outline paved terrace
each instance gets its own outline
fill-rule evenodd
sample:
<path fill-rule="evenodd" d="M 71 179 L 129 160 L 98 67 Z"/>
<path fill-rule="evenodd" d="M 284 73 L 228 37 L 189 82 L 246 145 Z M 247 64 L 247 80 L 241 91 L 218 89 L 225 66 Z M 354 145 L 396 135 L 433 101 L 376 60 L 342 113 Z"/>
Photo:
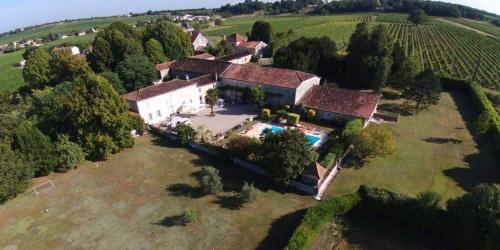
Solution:
<path fill-rule="evenodd" d="M 225 106 L 222 108 L 214 107 L 214 111 L 216 115 L 213 117 L 210 116 L 210 108 L 207 108 L 197 112 L 197 113 L 190 115 L 181 115 L 182 117 L 186 117 L 190 119 L 193 128 L 196 129 L 201 125 L 205 125 L 213 134 L 223 134 L 230 129 L 244 122 L 249 118 L 258 116 L 254 107 L 250 105 L 235 105 L 233 106 Z"/>

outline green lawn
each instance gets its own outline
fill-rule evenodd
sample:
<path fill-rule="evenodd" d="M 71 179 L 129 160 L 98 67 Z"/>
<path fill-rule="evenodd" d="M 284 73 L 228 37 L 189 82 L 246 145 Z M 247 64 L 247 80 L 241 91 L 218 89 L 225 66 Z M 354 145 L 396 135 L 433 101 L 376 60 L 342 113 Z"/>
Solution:
<path fill-rule="evenodd" d="M 76 21 L 53 24 L 48 25 L 32 29 L 27 29 L 21 32 L 16 33 L 12 35 L 0 37 L 0 44 L 2 44 L 20 40 L 24 38 L 40 38 L 50 33 L 57 34 L 66 33 L 70 33 L 73 31 L 82 31 L 96 27 L 103 28 L 113 22 L 120 21 L 130 24 L 134 24 L 138 21 L 154 20 L 164 15 L 153 15 L 151 16 L 121 17 L 115 17 L 103 18 L 88 20 Z"/>
<path fill-rule="evenodd" d="M 72 248 L 103 249 L 254 249 L 258 247 L 265 249 L 279 249 L 284 245 L 299 222 L 304 209 L 316 202 L 310 196 L 278 192 L 270 182 L 246 172 L 233 165 L 224 165 L 207 160 L 207 156 L 194 154 L 185 149 L 173 146 L 161 139 L 151 136 L 145 136 L 137 139 L 135 148 L 125 150 L 105 162 L 85 164 L 76 170 L 63 174 L 54 174 L 50 176 L 36 179 L 35 184 L 51 179 L 57 188 L 36 197 L 30 190 L 0 207 L 0 249 L 7 247 L 14 249 L 67 249 Z M 226 191 L 217 195 L 202 195 L 199 190 L 195 175 L 203 165 L 213 165 L 220 169 Z M 239 203 L 235 201 L 234 196 L 241 187 L 243 180 L 258 182 L 258 197 L 256 202 L 239 207 Z M 174 225 L 181 213 L 188 207 L 195 209 L 198 218 L 196 222 L 184 226 Z"/>
<path fill-rule="evenodd" d="M 25 50 L 21 50 L 12 53 L 0 54 L 0 92 L 5 91 L 15 90 L 20 86 L 24 84 L 22 73 L 22 69 L 14 67 L 14 64 L 22 59 L 22 55 Z"/>
<path fill-rule="evenodd" d="M 429 190 L 438 192 L 445 200 L 450 198 L 459 196 L 479 182 L 497 180 L 497 169 L 498 163 L 489 151 L 493 150 L 486 138 L 478 140 L 471 133 L 474 115 L 469 99 L 460 94 L 443 93 L 439 104 L 416 115 L 402 116 L 398 124 L 390 124 L 384 125 L 392 131 L 396 139 L 397 148 L 394 154 L 384 158 L 380 157 L 372 160 L 360 168 L 344 168 L 334 181 L 327 192 L 327 196 L 334 196 L 354 191 L 362 184 L 375 186 L 410 195 L 415 195 L 420 192 Z M 390 106 L 390 104 L 382 104 L 380 108 L 390 108 L 394 110 L 398 106 Z"/>

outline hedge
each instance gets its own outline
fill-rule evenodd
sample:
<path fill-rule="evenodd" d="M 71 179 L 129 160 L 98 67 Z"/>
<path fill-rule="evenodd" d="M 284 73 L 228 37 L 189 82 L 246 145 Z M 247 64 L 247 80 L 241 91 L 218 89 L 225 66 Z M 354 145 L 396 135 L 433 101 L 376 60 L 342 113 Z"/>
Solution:
<path fill-rule="evenodd" d="M 301 249 L 305 250 L 310 248 L 310 246 L 322 228 L 323 225 L 338 215 L 342 215 L 346 213 L 357 204 L 360 200 L 359 196 L 355 193 L 349 194 L 323 201 L 308 209 L 300 224 L 293 234 L 285 249 L 288 250 L 296 250 Z"/>
<path fill-rule="evenodd" d="M 287 123 L 292 126 L 296 126 L 299 123 L 300 119 L 300 115 L 298 114 L 292 113 L 288 113 L 287 118 Z"/>
<path fill-rule="evenodd" d="M 261 115 L 262 119 L 267 120 L 269 120 L 271 117 L 271 113 L 270 109 L 266 108 L 263 108 L 261 112 Z"/>
<path fill-rule="evenodd" d="M 333 153 L 330 152 L 326 154 L 320 163 L 320 164 L 326 168 L 331 168 L 335 162 L 337 154 Z"/>

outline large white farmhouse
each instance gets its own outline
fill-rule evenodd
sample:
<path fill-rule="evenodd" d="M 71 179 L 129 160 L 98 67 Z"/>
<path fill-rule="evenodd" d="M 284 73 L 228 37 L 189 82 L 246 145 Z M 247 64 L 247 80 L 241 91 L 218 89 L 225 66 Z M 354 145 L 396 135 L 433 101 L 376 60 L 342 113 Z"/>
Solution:
<path fill-rule="evenodd" d="M 168 70 L 169 77 L 178 79 L 164 82 L 129 93 L 124 96 L 132 110 L 138 113 L 149 124 L 154 124 L 163 121 L 173 114 L 190 110 L 196 110 L 206 106 L 203 101 L 208 89 L 219 87 L 224 90 L 223 95 L 225 99 L 231 99 L 237 102 L 243 100 L 243 92 L 238 90 L 250 88 L 260 85 L 266 94 L 266 103 L 274 105 L 299 105 L 316 110 L 320 119 L 330 120 L 339 117 L 350 119 L 357 118 L 361 119 L 366 123 L 375 113 L 381 95 L 319 86 L 321 78 L 316 75 L 299 71 L 252 65 L 234 64 L 230 62 L 219 60 L 211 60 L 196 58 L 182 58 L 173 62 L 161 64 L 162 70 Z"/>

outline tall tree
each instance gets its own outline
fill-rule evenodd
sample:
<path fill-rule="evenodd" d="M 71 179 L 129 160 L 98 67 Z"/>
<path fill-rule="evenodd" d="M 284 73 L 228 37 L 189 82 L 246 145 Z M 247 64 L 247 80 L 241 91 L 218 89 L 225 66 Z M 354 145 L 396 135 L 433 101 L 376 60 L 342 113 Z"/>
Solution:
<path fill-rule="evenodd" d="M 113 87 L 120 95 L 127 93 L 127 89 L 126 89 L 124 84 L 117 73 L 106 71 L 107 72 L 100 73 L 99 76 L 101 76 L 105 78 Z"/>
<path fill-rule="evenodd" d="M 382 126 L 378 125 L 371 125 L 356 136 L 353 141 L 353 153 L 362 160 L 367 158 L 371 158 L 377 156 L 385 156 L 393 153 L 395 149 L 395 141 L 393 136 L 391 132 L 386 128 Z"/>
<path fill-rule="evenodd" d="M 115 69 L 117 65 L 128 57 L 143 54 L 143 48 L 139 39 L 139 35 L 131 26 L 121 22 L 113 23 L 102 31 L 98 33 L 92 45 L 93 47 L 93 51 L 91 56 L 92 65 L 97 72 L 101 72 Z"/>
<path fill-rule="evenodd" d="M 266 96 L 264 91 L 261 85 L 257 85 L 256 87 L 251 88 L 252 105 L 253 103 L 257 108 L 261 106 L 264 102 Z"/>
<path fill-rule="evenodd" d="M 134 143 L 131 133 L 130 118 L 127 112 L 128 107 L 124 100 L 104 78 L 90 73 L 78 78 L 73 82 L 64 83 L 55 87 L 53 91 L 45 95 L 39 97 L 35 100 L 32 112 L 35 114 L 41 128 L 54 138 L 59 134 L 68 134 L 71 140 L 77 142 L 83 149 L 89 159 L 104 159 L 117 152 L 122 148 L 131 147 Z"/>
<path fill-rule="evenodd" d="M 74 81 L 77 77 L 86 74 L 92 71 L 88 64 L 85 57 L 78 55 L 74 55 L 66 51 L 60 51 L 54 53 L 53 57 L 50 61 L 51 71 L 52 77 L 52 81 L 56 84 L 67 81 Z"/>
<path fill-rule="evenodd" d="M 397 89 L 402 90 L 402 91 L 409 87 L 409 86 L 414 84 L 416 75 L 418 74 L 419 70 L 418 66 L 415 62 L 412 57 L 405 57 L 401 63 L 397 70 L 393 71 L 389 81 L 391 85 Z"/>
<path fill-rule="evenodd" d="M 56 163 L 55 153 L 53 149 L 53 145 L 49 137 L 45 135 L 29 121 L 26 121 L 14 130 L 13 143 L 13 147 L 20 152 L 23 160 L 27 164 L 33 166 L 36 176 L 44 176 L 50 174 L 53 170 Z"/>
<path fill-rule="evenodd" d="M 145 30 L 143 39 L 147 41 L 152 38 L 156 39 L 162 45 L 165 55 L 171 60 L 176 60 L 182 57 L 191 56 L 193 53 L 193 47 L 189 35 L 182 30 L 181 28 L 170 22 L 167 21 L 163 21 L 158 23 L 148 25 Z"/>
<path fill-rule="evenodd" d="M 427 18 L 425 11 L 421 9 L 413 9 L 408 17 L 409 22 L 410 21 L 416 25 L 426 22 Z"/>
<path fill-rule="evenodd" d="M 393 63 L 392 65 L 391 72 L 395 72 L 399 70 L 404 60 L 406 59 L 405 50 L 401 45 L 399 42 L 395 42 L 393 47 L 392 56 L 391 54 Z"/>
<path fill-rule="evenodd" d="M 298 130 L 286 130 L 276 133 L 271 133 L 265 136 L 261 148 L 263 153 L 262 165 L 269 171 L 276 181 L 287 184 L 303 172 L 303 170 L 317 159 L 317 155 L 311 148 L 311 146 L 308 140 L 302 132 Z"/>
<path fill-rule="evenodd" d="M 210 105 L 211 111 L 210 116 L 215 116 L 213 109 L 213 107 L 217 102 L 219 97 L 219 93 L 218 89 L 214 88 L 213 89 L 209 89 L 206 93 L 205 100 L 206 103 Z"/>
<path fill-rule="evenodd" d="M 229 55 L 234 53 L 234 49 L 230 43 L 226 40 L 222 39 L 219 43 L 217 43 L 216 47 L 209 45 L 208 49 L 208 53 L 209 53 L 215 56 L 222 56 Z"/>
<path fill-rule="evenodd" d="M 127 90 L 132 91 L 151 85 L 153 81 L 156 77 L 156 72 L 154 64 L 145 56 L 134 56 L 128 58 L 119 64 L 118 69 L 118 74 L 124 83 Z"/>
<path fill-rule="evenodd" d="M 162 45 L 156 40 L 156 39 L 152 38 L 145 43 L 145 55 L 149 58 L 152 63 L 157 64 L 162 63 L 168 60 L 164 53 Z"/>
<path fill-rule="evenodd" d="M 16 195 L 24 191 L 27 187 L 33 175 L 33 168 L 29 164 L 22 161 L 20 156 L 11 150 L 9 146 L 4 144 L 0 144 L 0 204 L 2 204 L 9 199 L 16 197 Z"/>
<path fill-rule="evenodd" d="M 386 84 L 389 78 L 390 72 L 391 72 L 392 60 L 390 57 L 384 57 L 379 62 L 376 73 L 374 77 L 373 88 L 376 91 L 380 91 Z"/>
<path fill-rule="evenodd" d="M 249 38 L 249 40 L 254 41 L 262 41 L 268 44 L 271 40 L 274 32 L 272 25 L 268 22 L 259 20 L 255 22 L 252 28 Z"/>
<path fill-rule="evenodd" d="M 428 107 L 433 104 L 437 104 L 439 100 L 442 89 L 439 77 L 430 69 L 426 69 L 416 77 L 415 82 L 407 87 L 403 92 L 404 97 L 415 102 L 415 107 L 417 111 L 421 110 Z"/>
<path fill-rule="evenodd" d="M 28 54 L 26 59 L 27 61 L 25 68 L 23 70 L 23 74 L 24 80 L 28 83 L 31 88 L 41 88 L 50 82 L 50 64 L 49 66 L 50 54 L 46 50 L 41 48 L 38 48 L 33 50 Z"/>

